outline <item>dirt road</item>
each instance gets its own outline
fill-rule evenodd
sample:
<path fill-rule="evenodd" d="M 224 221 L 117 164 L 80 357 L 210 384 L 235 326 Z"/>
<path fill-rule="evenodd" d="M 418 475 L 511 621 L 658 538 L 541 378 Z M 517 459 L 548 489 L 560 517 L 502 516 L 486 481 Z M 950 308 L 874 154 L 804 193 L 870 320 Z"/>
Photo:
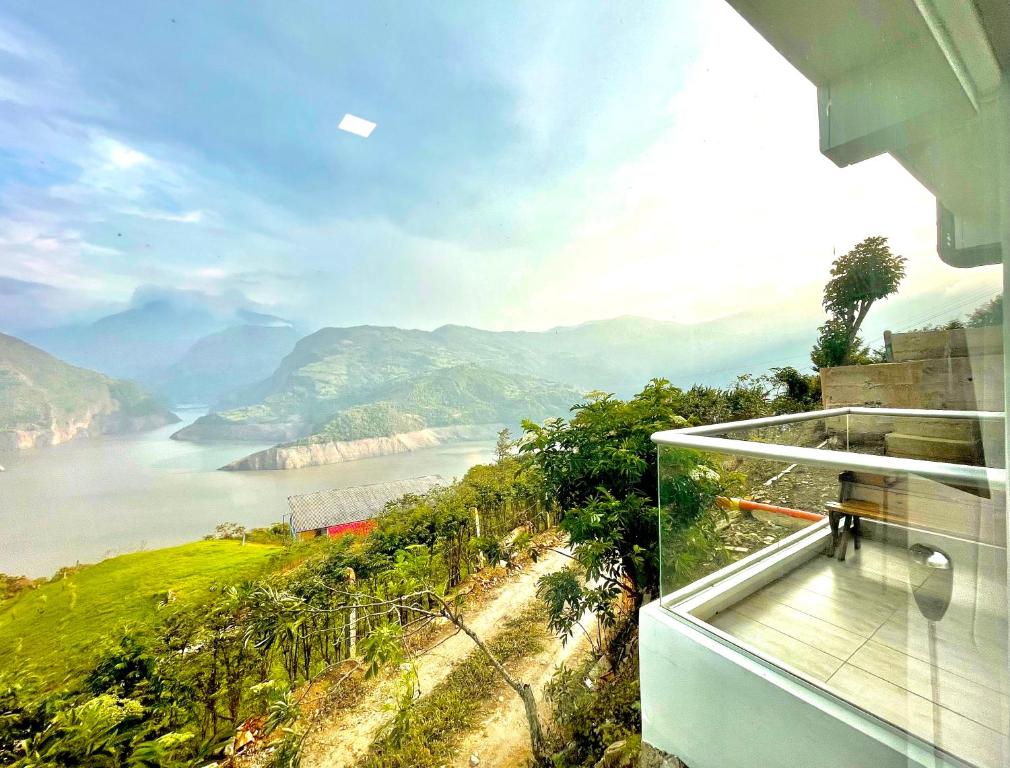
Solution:
<path fill-rule="evenodd" d="M 306 768 L 345 768 L 352 765 L 365 754 L 382 727 L 389 721 L 393 713 L 389 706 L 395 695 L 398 678 L 393 675 L 380 680 L 356 703 L 315 728 L 306 741 L 302 764 Z M 503 619 L 519 613 L 526 604 L 535 597 L 537 579 L 561 568 L 569 561 L 564 555 L 548 551 L 535 563 L 530 564 L 474 607 L 463 613 L 463 620 L 481 636 L 492 636 Z M 448 634 L 442 640 L 416 658 L 422 697 L 444 679 L 456 664 L 476 648 L 464 633 Z M 553 666 L 540 674 L 548 679 L 553 670 Z M 525 735 L 526 729 L 524 720 L 519 734 Z M 557 652 L 553 640 L 549 647 Z M 499 707 L 504 713 L 508 708 L 503 705 Z M 550 652 L 546 650 L 537 660 Z"/>

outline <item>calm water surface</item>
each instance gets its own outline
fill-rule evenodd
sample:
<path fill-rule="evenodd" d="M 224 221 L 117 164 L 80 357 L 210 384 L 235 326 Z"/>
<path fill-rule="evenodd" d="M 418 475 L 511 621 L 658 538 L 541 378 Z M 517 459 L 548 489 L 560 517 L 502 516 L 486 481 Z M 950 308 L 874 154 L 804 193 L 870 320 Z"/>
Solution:
<path fill-rule="evenodd" d="M 471 465 L 489 460 L 494 452 L 494 441 L 464 442 L 409 453 L 299 470 L 251 472 L 222 472 L 216 468 L 268 445 L 241 443 L 203 445 L 169 440 L 169 435 L 202 415 L 204 411 L 177 411 L 184 422 L 142 434 L 82 440 L 54 447 L 11 453 L 0 452 L 0 463 L 7 471 L 0 473 L 0 572 L 33 576 L 49 575 L 60 567 L 145 548 L 156 548 L 198 539 L 222 522 L 235 522 L 250 527 L 272 524 L 288 512 L 287 496 L 329 488 L 375 483 L 427 474 L 458 477 Z"/>

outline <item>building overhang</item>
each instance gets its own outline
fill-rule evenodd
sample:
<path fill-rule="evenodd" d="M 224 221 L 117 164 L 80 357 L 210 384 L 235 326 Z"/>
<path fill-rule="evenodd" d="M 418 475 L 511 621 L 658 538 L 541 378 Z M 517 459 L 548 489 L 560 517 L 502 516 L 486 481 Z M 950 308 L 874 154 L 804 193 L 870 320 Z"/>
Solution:
<path fill-rule="evenodd" d="M 1001 190 L 1008 139 L 1007 74 L 1010 69 L 1010 5 L 1003 0 L 838 0 L 798 3 L 791 0 L 727 0 L 760 34 L 817 87 L 821 152 L 841 168 L 885 153 L 891 155 L 937 197 L 937 247 L 940 258 L 953 266 L 968 267 L 1001 262 Z"/>

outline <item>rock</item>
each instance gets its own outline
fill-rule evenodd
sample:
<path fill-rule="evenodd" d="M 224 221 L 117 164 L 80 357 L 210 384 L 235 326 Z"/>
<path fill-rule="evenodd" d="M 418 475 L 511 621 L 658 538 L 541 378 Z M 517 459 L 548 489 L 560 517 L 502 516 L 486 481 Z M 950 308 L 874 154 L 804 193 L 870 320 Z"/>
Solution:
<path fill-rule="evenodd" d="M 592 683 L 595 683 L 604 677 L 612 673 L 612 667 L 608 657 L 605 655 L 599 659 L 589 671 L 588 678 Z"/>
<path fill-rule="evenodd" d="M 227 471 L 260 470 L 282 470 L 324 465 L 413 451 L 418 449 L 438 446 L 448 441 L 484 439 L 502 425 L 495 424 L 485 425 L 460 425 L 430 428 L 387 436 L 345 441 L 328 441 L 280 444 L 234 461 L 220 468 Z M 188 427 L 172 435 L 172 439 L 197 440 L 191 436 L 192 427 Z"/>
<path fill-rule="evenodd" d="M 627 741 L 622 739 L 609 745 L 601 758 L 596 764 L 594 768 L 633 768 L 635 763 L 634 754 L 634 750 L 631 750 L 632 754 L 628 754 L 627 746 Z"/>
<path fill-rule="evenodd" d="M 469 765 L 474 767 L 480 765 L 480 758 L 476 753 L 472 753 L 469 759 Z"/>
<path fill-rule="evenodd" d="M 641 746 L 641 751 L 639 761 L 638 768 L 687 768 L 684 763 L 674 756 L 667 754 L 647 743 L 643 742 Z"/>

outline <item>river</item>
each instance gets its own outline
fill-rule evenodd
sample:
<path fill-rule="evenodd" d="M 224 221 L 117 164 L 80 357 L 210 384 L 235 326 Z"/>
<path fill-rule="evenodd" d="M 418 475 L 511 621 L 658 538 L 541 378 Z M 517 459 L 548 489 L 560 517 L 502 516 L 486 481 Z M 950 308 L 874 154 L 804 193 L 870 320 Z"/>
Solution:
<path fill-rule="evenodd" d="M 288 511 L 287 496 L 329 488 L 352 486 L 432 474 L 458 478 L 473 464 L 488 461 L 494 453 L 495 441 L 457 442 L 434 448 L 340 464 L 285 471 L 225 472 L 216 468 L 268 445 L 245 443 L 203 445 L 169 440 L 171 434 L 203 414 L 203 410 L 176 410 L 184 422 L 144 433 L 79 440 L 57 446 L 17 452 L 0 452 L 0 511 L 0 572 L 34 577 L 48 575 L 62 566 L 95 561 L 120 553 L 173 545 L 201 538 L 223 522 L 235 522 L 252 528 L 278 522 Z"/>

